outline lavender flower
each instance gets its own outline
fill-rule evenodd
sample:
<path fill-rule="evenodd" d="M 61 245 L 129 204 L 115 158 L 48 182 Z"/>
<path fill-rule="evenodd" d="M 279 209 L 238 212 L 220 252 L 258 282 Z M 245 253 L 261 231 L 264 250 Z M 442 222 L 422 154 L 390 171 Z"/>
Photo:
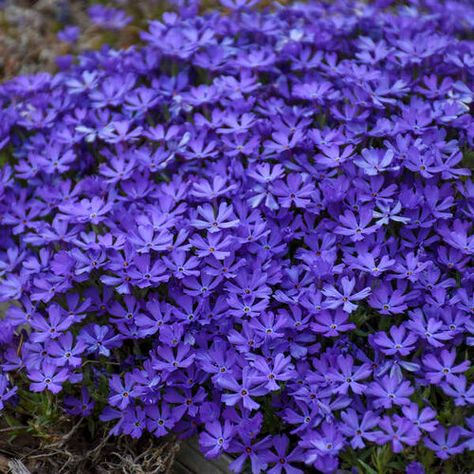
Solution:
<path fill-rule="evenodd" d="M 469 351 L 474 342 L 474 186 L 471 178 L 474 123 L 471 111 L 474 82 L 471 4 L 459 0 L 395 2 L 385 1 L 285 2 L 263 8 L 255 0 L 222 0 L 220 8 L 205 12 L 196 0 L 178 1 L 159 18 L 151 19 L 139 43 L 121 51 L 106 47 L 61 62 L 61 73 L 18 76 L 0 85 L 0 149 L 0 301 L 8 306 L 0 320 L 0 410 L 8 415 L 28 392 L 50 391 L 68 414 L 112 422 L 111 435 L 197 436 L 207 457 L 233 454 L 232 470 L 296 474 L 307 470 L 328 473 L 366 467 L 351 464 L 354 459 L 376 464 L 376 471 L 442 472 L 444 460 L 473 449 L 473 422 L 465 415 L 474 403 Z M 111 29 L 128 39 L 132 21 L 126 1 L 122 9 L 92 4 L 88 14 L 95 28 Z M 69 27 L 58 34 L 62 41 L 74 42 L 78 31 Z"/>

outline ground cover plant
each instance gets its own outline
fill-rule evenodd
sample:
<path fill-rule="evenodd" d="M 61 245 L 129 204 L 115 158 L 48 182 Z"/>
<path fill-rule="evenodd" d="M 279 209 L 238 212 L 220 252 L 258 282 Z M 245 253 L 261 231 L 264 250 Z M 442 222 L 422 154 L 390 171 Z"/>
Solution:
<path fill-rule="evenodd" d="M 474 467 L 473 372 L 470 365 L 474 336 L 473 218 L 474 214 L 472 89 L 474 72 L 473 7 L 463 2 L 414 1 L 409 3 L 335 1 L 260 5 L 254 0 L 222 0 L 220 8 L 200 9 L 196 2 L 174 2 L 160 18 L 152 19 L 136 45 L 121 50 L 108 47 L 58 59 L 59 72 L 19 76 L 0 86 L 0 233 L 0 299 L 6 307 L 0 326 L 0 405 L 6 430 L 20 438 L 32 406 L 49 413 L 46 422 L 74 416 L 94 434 L 101 428 L 123 440 L 197 436 L 207 457 L 231 454 L 233 471 L 299 474 L 303 472 L 470 472 Z M 133 20 L 123 9 L 94 5 L 88 12 L 94 23 L 118 32 Z M 59 34 L 63 42 L 75 42 L 79 31 L 69 27 Z"/>

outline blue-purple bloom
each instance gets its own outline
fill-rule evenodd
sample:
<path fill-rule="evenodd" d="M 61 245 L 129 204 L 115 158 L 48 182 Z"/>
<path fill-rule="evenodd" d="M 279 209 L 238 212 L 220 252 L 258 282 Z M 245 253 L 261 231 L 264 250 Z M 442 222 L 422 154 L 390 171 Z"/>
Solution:
<path fill-rule="evenodd" d="M 26 392 L 51 391 L 69 416 L 99 417 L 115 435 L 197 437 L 207 457 L 232 454 L 232 470 L 298 474 L 306 470 L 331 473 L 349 467 L 347 459 L 373 459 L 361 450 L 379 449 L 406 464 L 415 452 L 431 450 L 442 460 L 473 449 L 473 420 L 465 416 L 474 403 L 474 390 L 468 352 L 474 344 L 474 187 L 472 180 L 474 57 L 472 6 L 462 1 L 330 1 L 288 2 L 264 8 L 254 0 L 222 0 L 218 9 L 202 14 L 197 0 L 178 1 L 160 17 L 151 19 L 138 44 L 120 51 L 108 47 L 62 62 L 61 72 L 19 76 L 0 85 L 0 152 L 0 301 L 9 307 L 0 321 L 0 410 L 11 411 Z M 121 31 L 133 20 L 125 9 L 93 4 L 88 14 L 95 27 Z M 408 464 L 406 472 L 431 472 L 430 454 Z M 73 26 L 58 33 L 61 41 L 74 42 L 79 32 Z"/>

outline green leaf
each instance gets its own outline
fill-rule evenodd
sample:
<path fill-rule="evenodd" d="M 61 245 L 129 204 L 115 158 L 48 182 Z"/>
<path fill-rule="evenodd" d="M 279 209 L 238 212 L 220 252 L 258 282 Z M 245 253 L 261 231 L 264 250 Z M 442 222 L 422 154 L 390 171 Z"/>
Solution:
<path fill-rule="evenodd" d="M 361 460 L 358 460 L 359 463 L 363 468 L 364 469 L 363 474 L 378 474 L 377 471 L 372 468 L 367 464 Z"/>

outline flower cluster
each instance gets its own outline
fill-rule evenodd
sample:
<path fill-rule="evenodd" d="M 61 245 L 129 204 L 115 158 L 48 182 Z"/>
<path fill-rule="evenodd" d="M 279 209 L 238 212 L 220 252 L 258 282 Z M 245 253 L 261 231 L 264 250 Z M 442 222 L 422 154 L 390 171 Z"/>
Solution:
<path fill-rule="evenodd" d="M 312 2 L 259 10 L 255 0 L 221 0 L 225 12 L 212 11 L 198 16 L 193 1 L 150 22 L 139 46 L 117 51 L 107 48 L 83 54 L 54 76 L 46 73 L 18 77 L 0 86 L 0 147 L 3 166 L 0 170 L 0 300 L 12 303 L 0 323 L 0 409 L 15 403 L 23 390 L 58 393 L 66 412 L 113 422 L 112 433 L 140 437 L 146 432 L 161 437 L 172 431 L 186 437 L 196 434 L 207 457 L 230 453 L 236 473 L 249 465 L 253 473 L 302 473 L 305 463 L 322 472 L 335 472 L 348 451 L 386 444 L 394 452 L 415 453 L 421 445 L 442 460 L 474 448 L 474 418 L 467 417 L 474 398 L 468 351 L 474 343 L 474 185 L 470 177 L 474 124 L 470 111 L 474 81 L 473 8 L 458 2 L 416 1 L 407 6 L 383 6 L 391 2 Z M 131 20 L 122 11 L 96 7 L 91 11 L 96 23 L 119 29 Z M 409 472 L 423 472 L 422 464 L 412 463 Z"/>

